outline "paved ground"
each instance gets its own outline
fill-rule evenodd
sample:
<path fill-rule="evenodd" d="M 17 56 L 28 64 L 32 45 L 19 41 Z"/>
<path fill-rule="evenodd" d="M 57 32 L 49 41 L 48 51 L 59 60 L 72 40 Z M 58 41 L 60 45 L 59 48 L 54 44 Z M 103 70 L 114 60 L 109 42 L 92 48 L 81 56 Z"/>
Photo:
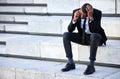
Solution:
<path fill-rule="evenodd" d="M 96 72 L 94 74 L 90 75 L 87 76 L 83 75 L 84 70 L 86 69 L 86 65 L 76 64 L 76 69 L 68 72 L 61 72 L 61 68 L 63 68 L 65 64 L 66 63 L 56 62 L 47 61 L 37 60 L 24 59 L 14 58 L 0 57 L 0 79 L 76 79 L 74 78 L 79 79 L 120 79 L 120 68 L 115 68 L 105 67 L 95 66 L 96 70 Z"/>

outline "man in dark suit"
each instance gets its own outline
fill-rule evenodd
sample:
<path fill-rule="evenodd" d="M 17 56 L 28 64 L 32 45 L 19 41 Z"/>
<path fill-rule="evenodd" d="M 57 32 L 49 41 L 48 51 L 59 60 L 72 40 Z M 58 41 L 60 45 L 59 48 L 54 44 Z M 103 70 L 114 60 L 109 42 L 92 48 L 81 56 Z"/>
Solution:
<path fill-rule="evenodd" d="M 75 64 L 73 60 L 72 50 L 71 46 L 71 42 L 72 42 L 84 45 L 90 45 L 90 58 L 89 56 L 90 61 L 84 73 L 86 75 L 88 75 L 94 73 L 95 71 L 94 63 L 96 59 L 96 55 L 97 49 L 99 45 L 104 45 L 102 44 L 106 45 L 107 38 L 103 29 L 101 26 L 101 19 L 102 13 L 101 11 L 94 8 L 89 3 L 85 3 L 82 7 L 73 11 L 72 19 L 68 27 L 68 31 L 70 32 L 65 32 L 63 35 L 63 41 L 66 54 L 67 59 L 68 57 L 68 62 L 65 67 L 65 68 L 62 69 L 63 72 L 68 71 L 74 69 L 75 69 Z M 78 33 L 73 32 L 75 29 L 76 27 L 78 31 Z"/>

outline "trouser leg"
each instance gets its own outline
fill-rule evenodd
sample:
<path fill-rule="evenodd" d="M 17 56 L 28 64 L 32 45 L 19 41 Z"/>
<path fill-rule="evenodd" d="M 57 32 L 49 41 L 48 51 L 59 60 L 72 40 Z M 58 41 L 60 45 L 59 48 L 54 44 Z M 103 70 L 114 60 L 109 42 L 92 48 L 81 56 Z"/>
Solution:
<path fill-rule="evenodd" d="M 90 43 L 90 57 L 89 58 L 91 62 L 95 61 L 96 59 L 97 48 L 98 48 L 100 41 L 102 38 L 102 36 L 101 35 L 97 33 L 93 33 L 92 35 L 91 33 L 90 40 L 91 40 Z"/>
<path fill-rule="evenodd" d="M 71 43 L 70 38 L 70 34 L 66 32 L 66 33 L 63 34 L 63 43 L 66 55 L 66 57 L 72 58 L 73 57 L 72 52 Z"/>
<path fill-rule="evenodd" d="M 71 45 L 71 41 L 76 43 L 81 44 L 81 38 L 80 34 L 76 33 L 73 33 L 67 32 L 63 34 L 63 40 L 64 48 L 66 53 L 66 57 L 69 58 L 73 58 L 72 49 Z"/>

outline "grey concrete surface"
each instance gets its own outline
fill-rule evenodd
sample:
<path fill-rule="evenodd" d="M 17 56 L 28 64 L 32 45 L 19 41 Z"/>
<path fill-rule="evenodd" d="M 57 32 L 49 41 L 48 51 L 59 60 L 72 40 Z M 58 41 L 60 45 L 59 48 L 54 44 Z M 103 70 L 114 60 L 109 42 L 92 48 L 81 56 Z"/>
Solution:
<path fill-rule="evenodd" d="M 65 65 L 65 63 L 59 62 L 46 61 L 38 60 L 23 59 L 13 58 L 0 57 L 0 79 L 49 79 L 47 78 L 52 79 L 119 79 L 120 77 L 120 70 L 119 68 L 115 68 L 105 67 L 95 66 L 96 70 L 96 72 L 91 75 L 86 76 L 84 75 L 83 74 L 84 71 L 86 67 L 85 65 L 77 64 L 76 65 L 76 69 L 68 72 L 61 72 L 61 67 L 62 69 Z"/>

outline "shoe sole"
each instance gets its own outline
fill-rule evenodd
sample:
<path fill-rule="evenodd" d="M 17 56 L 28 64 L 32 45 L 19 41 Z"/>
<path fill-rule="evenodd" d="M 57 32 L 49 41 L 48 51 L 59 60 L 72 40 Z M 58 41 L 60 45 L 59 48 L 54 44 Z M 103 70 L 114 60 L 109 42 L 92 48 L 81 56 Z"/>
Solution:
<path fill-rule="evenodd" d="M 61 70 L 62 72 L 66 72 L 72 70 L 76 69 L 74 68 L 72 68 L 72 69 L 64 71 L 65 70 Z"/>

